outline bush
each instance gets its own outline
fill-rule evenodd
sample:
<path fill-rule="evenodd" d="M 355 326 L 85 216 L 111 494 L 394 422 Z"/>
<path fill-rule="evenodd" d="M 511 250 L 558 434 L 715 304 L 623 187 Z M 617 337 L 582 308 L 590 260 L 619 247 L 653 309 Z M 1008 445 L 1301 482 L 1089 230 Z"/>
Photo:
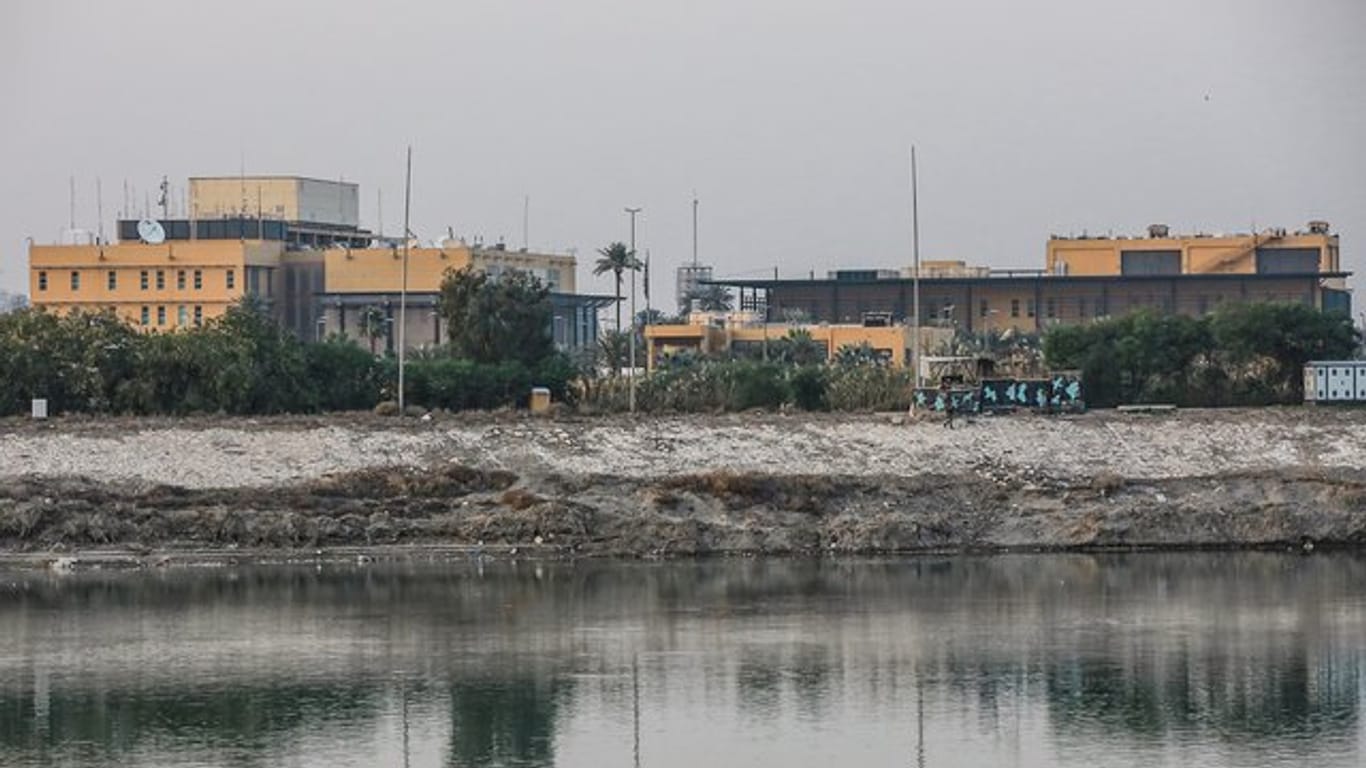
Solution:
<path fill-rule="evenodd" d="M 828 408 L 827 393 L 827 380 L 824 368 L 816 366 L 803 366 L 792 372 L 789 381 L 792 394 L 793 403 L 797 408 L 808 411 L 820 411 Z"/>
<path fill-rule="evenodd" d="M 1050 368 L 1080 370 L 1089 404 L 1105 407 L 1126 403 L 1168 402 L 1183 406 L 1254 405 L 1302 401 L 1302 366 L 1311 359 L 1335 359 L 1352 356 L 1359 338 L 1346 314 L 1325 313 L 1303 304 L 1271 304 L 1223 305 L 1214 314 L 1199 318 L 1140 312 L 1113 319 L 1050 329 L 1044 339 L 1044 354 Z"/>

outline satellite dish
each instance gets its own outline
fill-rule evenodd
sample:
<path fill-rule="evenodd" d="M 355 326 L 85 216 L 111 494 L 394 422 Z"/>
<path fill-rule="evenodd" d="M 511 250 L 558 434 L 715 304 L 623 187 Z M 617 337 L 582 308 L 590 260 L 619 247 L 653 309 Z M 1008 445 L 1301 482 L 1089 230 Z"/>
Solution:
<path fill-rule="evenodd" d="M 160 244 L 164 242 L 166 238 L 165 231 L 163 227 L 158 221 L 149 219 L 141 219 L 137 225 L 137 229 L 139 237 L 144 243 L 151 244 Z"/>

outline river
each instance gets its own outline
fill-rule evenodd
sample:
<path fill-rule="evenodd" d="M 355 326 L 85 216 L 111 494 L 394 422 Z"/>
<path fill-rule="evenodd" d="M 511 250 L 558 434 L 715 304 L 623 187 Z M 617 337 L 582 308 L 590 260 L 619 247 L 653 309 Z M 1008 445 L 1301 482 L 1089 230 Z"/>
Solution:
<path fill-rule="evenodd" d="M 383 565 L 172 569 L 153 572 L 0 572 L 0 766 L 294 766 L 697 765 L 868 766 L 1358 766 L 1366 763 L 1366 556 L 1192 553 L 1186 554 L 964 556 L 874 560 L 722 560 L 661 563 L 469 561 Z"/>

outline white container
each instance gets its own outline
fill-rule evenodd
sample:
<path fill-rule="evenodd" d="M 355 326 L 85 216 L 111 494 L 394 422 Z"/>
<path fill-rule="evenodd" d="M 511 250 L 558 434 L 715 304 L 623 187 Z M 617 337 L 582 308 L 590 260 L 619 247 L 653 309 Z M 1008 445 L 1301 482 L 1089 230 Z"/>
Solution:
<path fill-rule="evenodd" d="M 1366 402 L 1366 361 L 1313 361 L 1305 366 L 1305 401 L 1325 403 Z"/>
<path fill-rule="evenodd" d="M 33 419 L 48 419 L 48 403 L 46 399 L 33 399 L 31 402 L 31 415 Z"/>
<path fill-rule="evenodd" d="M 1356 382 L 1356 401 L 1366 403 L 1366 362 L 1357 363 L 1355 380 Z"/>

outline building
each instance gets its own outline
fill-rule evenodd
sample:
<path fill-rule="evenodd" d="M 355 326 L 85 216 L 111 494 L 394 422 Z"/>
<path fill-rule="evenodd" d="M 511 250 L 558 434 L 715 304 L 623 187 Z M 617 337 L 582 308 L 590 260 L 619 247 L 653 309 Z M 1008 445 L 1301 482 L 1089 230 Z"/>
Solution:
<path fill-rule="evenodd" d="M 138 219 L 117 222 L 118 242 L 68 245 L 31 245 L 29 253 L 31 303 L 57 312 L 109 309 L 142 330 L 161 331 L 194 326 L 221 315 L 247 295 L 259 301 L 276 320 L 302 338 L 311 338 L 316 328 L 316 295 L 323 287 L 323 256 L 316 246 L 336 243 L 369 246 L 372 235 L 356 226 L 357 185 L 289 176 L 191 178 L 189 207 L 191 219 L 164 219 L 142 232 Z"/>
<path fill-rule="evenodd" d="M 1251 274 L 1294 274 L 1333 273 L 1341 271 L 1339 237 L 1330 233 L 1328 222 L 1314 221 L 1304 231 L 1289 233 L 1284 229 L 1251 234 L 1171 236 L 1166 225 L 1149 226 L 1148 237 L 1110 237 L 1050 238 L 1047 245 L 1046 270 L 1052 274 L 1077 276 Z"/>
<path fill-rule="evenodd" d="M 1341 271 L 1338 238 L 1321 222 L 1312 223 L 1309 231 L 1292 235 L 1281 232 L 1230 237 L 1169 237 L 1163 228 L 1155 228 L 1151 238 L 1052 238 L 1048 245 L 1046 270 L 945 269 L 933 262 L 922 262 L 920 323 L 974 333 L 1000 331 L 1039 332 L 1049 325 L 1121 315 L 1140 309 L 1202 316 L 1224 302 L 1297 302 L 1326 310 L 1351 311 L 1350 295 L 1345 286 L 1349 273 Z M 893 278 L 872 270 L 841 270 L 828 279 L 765 279 L 717 281 L 739 290 L 740 309 L 759 312 L 772 321 L 794 316 L 835 324 L 859 323 L 869 313 L 889 313 L 894 323 L 907 323 L 913 316 L 914 282 L 910 269 Z"/>
<path fill-rule="evenodd" d="M 382 349 L 393 352 L 398 337 L 394 324 L 403 283 L 400 241 L 379 236 L 359 226 L 359 190 L 355 184 L 289 176 L 191 177 L 188 219 L 162 219 L 151 226 L 139 220 L 120 220 L 117 227 L 119 242 L 30 246 L 30 294 L 33 304 L 57 312 L 109 309 L 138 328 L 156 332 L 194 326 L 220 316 L 244 297 L 251 296 L 300 339 L 315 340 L 333 333 L 373 346 L 382 331 Z M 576 261 L 573 256 L 508 250 L 500 245 L 486 248 L 449 240 L 433 247 L 409 247 L 407 339 L 410 348 L 440 343 L 444 334 L 436 309 L 437 291 L 446 271 L 468 266 L 496 275 L 506 270 L 527 270 L 549 286 L 554 310 L 554 339 L 563 350 L 592 345 L 598 336 L 597 308 L 612 303 L 612 298 L 576 295 Z"/>
<path fill-rule="evenodd" d="M 404 341 L 410 349 L 441 344 L 446 334 L 437 305 L 440 286 L 447 272 L 471 267 L 495 276 L 512 269 L 531 273 L 550 289 L 553 312 L 553 336 L 558 348 L 569 350 L 591 346 L 599 335 L 597 310 L 616 301 L 611 297 L 579 295 L 576 290 L 576 259 L 570 255 L 534 253 L 522 250 L 509 250 L 500 244 L 492 247 L 473 246 L 457 240 L 447 240 L 432 247 L 409 247 Z M 324 286 L 319 296 L 319 334 L 334 334 L 387 351 L 396 350 L 403 274 L 402 248 L 394 244 L 390 247 L 361 249 L 333 248 L 324 251 Z"/>
<path fill-rule="evenodd" d="M 913 329 L 908 326 L 880 323 L 880 319 L 870 318 L 867 324 L 825 324 L 765 322 L 760 315 L 744 312 L 722 313 L 692 313 L 687 324 L 664 324 L 647 326 L 644 330 L 647 367 L 651 370 L 670 355 L 691 352 L 707 355 L 733 353 L 744 353 L 752 357 L 762 357 L 765 348 L 795 331 L 808 334 L 814 342 L 823 346 L 827 360 L 833 359 L 842 348 L 866 345 L 893 366 L 906 366 L 911 359 L 914 342 Z M 951 331 L 926 326 L 922 331 L 922 349 L 929 351 L 952 337 Z"/>

